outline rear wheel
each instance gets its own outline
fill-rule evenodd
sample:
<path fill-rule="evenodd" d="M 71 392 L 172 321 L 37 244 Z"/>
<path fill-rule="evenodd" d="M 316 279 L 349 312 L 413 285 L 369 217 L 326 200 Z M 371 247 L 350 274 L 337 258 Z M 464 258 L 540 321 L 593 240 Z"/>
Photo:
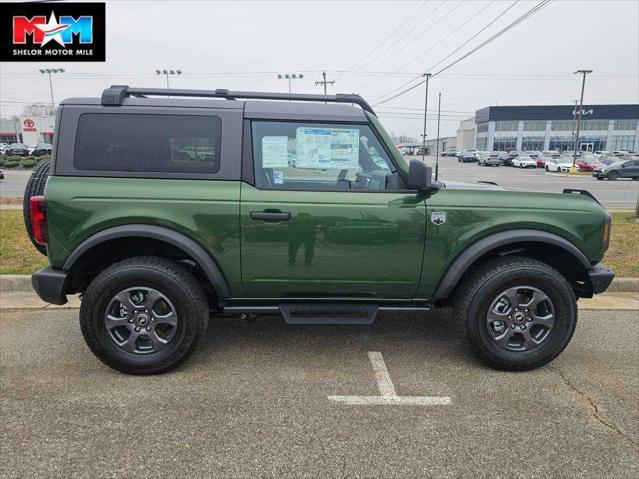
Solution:
<path fill-rule="evenodd" d="M 456 297 L 456 313 L 466 325 L 466 330 L 474 351 L 482 361 L 497 369 L 514 371 L 535 369 L 548 363 L 561 353 L 570 341 L 576 325 L 577 317 L 576 296 L 566 280 L 558 271 L 544 263 L 529 258 L 513 257 L 495 259 L 486 263 L 467 278 L 458 290 Z"/>
<path fill-rule="evenodd" d="M 208 318 L 208 303 L 202 288 L 197 280 L 191 273 L 174 262 L 159 257 L 137 257 L 118 262 L 104 271 L 94 279 L 84 293 L 80 311 L 80 325 L 85 341 L 95 355 L 105 364 L 119 371 L 132 374 L 152 374 L 164 372 L 176 367 L 191 355 L 206 329 Z"/>
<path fill-rule="evenodd" d="M 47 253 L 45 246 L 37 243 L 34 239 L 31 223 L 31 218 L 29 204 L 30 197 L 43 195 L 50 169 L 50 160 L 46 160 L 41 162 L 33 172 L 26 185 L 23 197 L 23 217 L 27 233 L 32 243 L 41 254 L 46 255 Z"/>

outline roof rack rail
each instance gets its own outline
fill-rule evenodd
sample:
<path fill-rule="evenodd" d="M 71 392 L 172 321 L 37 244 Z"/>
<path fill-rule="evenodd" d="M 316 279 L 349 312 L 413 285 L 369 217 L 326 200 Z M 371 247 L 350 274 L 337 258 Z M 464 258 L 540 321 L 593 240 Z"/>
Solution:
<path fill-rule="evenodd" d="M 298 101 L 323 102 L 340 103 L 351 103 L 359 105 L 365 111 L 375 114 L 371 106 L 360 96 L 356 94 L 341 94 L 331 95 L 288 93 L 232 91 L 226 89 L 206 90 L 159 88 L 132 88 L 126 85 L 113 85 L 103 91 L 101 99 L 102 106 L 116 106 L 121 105 L 124 99 L 128 97 L 167 96 L 213 98 L 223 98 L 228 100 L 245 99 L 281 100 Z"/>

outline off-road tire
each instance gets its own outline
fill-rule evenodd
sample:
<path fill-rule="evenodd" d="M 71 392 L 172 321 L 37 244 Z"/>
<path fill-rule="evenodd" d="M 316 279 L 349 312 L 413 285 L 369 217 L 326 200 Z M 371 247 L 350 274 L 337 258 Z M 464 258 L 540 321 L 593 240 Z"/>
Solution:
<path fill-rule="evenodd" d="M 82 333 L 87 344 L 100 361 L 113 369 L 129 374 L 155 374 L 169 371 L 184 362 L 195 350 L 199 341 L 206 331 L 209 314 L 208 304 L 204 291 L 194 275 L 173 261 L 158 257 L 133 257 L 114 264 L 98 275 L 90 284 L 83 295 L 80 311 L 80 324 Z M 109 302 L 119 292 L 132 287 L 148 287 L 156 289 L 168 297 L 175 307 L 178 319 L 174 338 L 164 349 L 148 354 L 137 354 L 125 351 L 112 340 L 104 325 L 104 316 Z"/>
<path fill-rule="evenodd" d="M 34 196 L 38 196 L 43 195 L 50 169 L 50 160 L 46 160 L 37 166 L 30 177 L 25 188 L 23 199 L 23 217 L 27 233 L 32 243 L 39 252 L 44 255 L 47 256 L 46 246 L 36 243 L 34 239 L 31 224 L 31 218 L 29 206 L 29 199 Z"/>
<path fill-rule="evenodd" d="M 543 262 L 523 257 L 505 257 L 487 261 L 465 279 L 457 290 L 455 296 L 455 312 L 460 322 L 465 324 L 467 336 L 474 352 L 482 361 L 495 369 L 513 371 L 520 371 L 536 369 L 550 362 L 562 352 L 571 340 L 577 321 L 578 312 L 575 294 L 566 279 L 556 270 Z M 555 323 L 546 340 L 533 349 L 526 351 L 510 351 L 502 348 L 493 341 L 486 325 L 486 315 L 492 301 L 505 289 L 519 285 L 524 285 L 539 288 L 551 299 L 555 312 Z"/>

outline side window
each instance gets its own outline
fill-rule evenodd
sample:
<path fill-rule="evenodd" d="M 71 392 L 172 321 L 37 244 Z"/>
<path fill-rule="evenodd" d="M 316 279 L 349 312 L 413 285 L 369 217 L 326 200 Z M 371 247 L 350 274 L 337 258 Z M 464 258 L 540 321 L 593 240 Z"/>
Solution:
<path fill-rule="evenodd" d="M 360 124 L 329 124 L 269 121 L 253 121 L 252 126 L 252 136 L 256 186 L 267 189 L 322 190 L 395 190 L 403 188 L 399 174 L 375 135 L 368 125 Z"/>
<path fill-rule="evenodd" d="M 133 172 L 198 173 L 213 174 L 219 170 L 220 162 L 221 119 L 213 116 L 103 113 L 85 113 L 80 116 L 75 145 L 74 166 L 79 170 Z"/>

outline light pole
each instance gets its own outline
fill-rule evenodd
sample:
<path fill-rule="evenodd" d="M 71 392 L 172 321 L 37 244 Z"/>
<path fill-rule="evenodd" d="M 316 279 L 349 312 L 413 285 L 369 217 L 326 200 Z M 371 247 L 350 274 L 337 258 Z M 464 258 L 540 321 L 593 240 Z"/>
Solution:
<path fill-rule="evenodd" d="M 180 75 L 183 73 L 182 70 L 169 70 L 165 69 L 159 70 L 161 69 L 156 69 L 156 74 L 159 75 L 164 75 L 166 78 L 166 82 L 167 90 L 169 87 L 169 75 Z"/>
<path fill-rule="evenodd" d="M 578 112 L 577 117 L 577 121 L 576 132 L 574 140 L 573 165 L 572 170 L 574 171 L 576 163 L 578 142 L 583 106 L 583 101 L 585 85 L 586 75 L 593 72 L 591 70 L 577 70 L 574 74 L 582 74 L 582 84 L 580 100 Z"/>
<path fill-rule="evenodd" d="M 53 91 L 51 74 L 64 73 L 66 69 L 60 68 L 45 68 L 43 69 L 39 69 L 40 73 L 43 74 L 48 74 L 50 87 L 51 102 L 52 114 L 54 114 L 55 110 L 54 98 Z"/>
<path fill-rule="evenodd" d="M 303 79 L 303 74 L 299 74 L 291 73 L 293 74 L 286 73 L 284 74 L 278 74 L 278 79 L 283 79 L 288 80 L 288 92 L 291 93 L 291 80 L 299 79 Z"/>
<path fill-rule="evenodd" d="M 429 79 L 431 75 L 430 73 L 425 73 L 422 75 L 426 77 L 425 84 L 426 85 L 425 90 L 425 97 L 424 116 L 423 135 L 422 150 L 422 161 L 425 161 L 426 143 L 426 137 L 427 115 L 428 93 Z"/>

